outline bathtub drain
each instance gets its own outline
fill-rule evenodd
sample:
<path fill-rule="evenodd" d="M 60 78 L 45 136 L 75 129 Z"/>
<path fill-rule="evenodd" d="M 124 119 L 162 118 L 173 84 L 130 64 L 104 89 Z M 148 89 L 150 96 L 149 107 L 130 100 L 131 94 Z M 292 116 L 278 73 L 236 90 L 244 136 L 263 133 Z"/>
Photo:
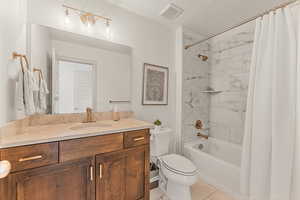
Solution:
<path fill-rule="evenodd" d="M 199 144 L 198 149 L 202 150 L 204 147 L 204 145 L 203 144 Z"/>

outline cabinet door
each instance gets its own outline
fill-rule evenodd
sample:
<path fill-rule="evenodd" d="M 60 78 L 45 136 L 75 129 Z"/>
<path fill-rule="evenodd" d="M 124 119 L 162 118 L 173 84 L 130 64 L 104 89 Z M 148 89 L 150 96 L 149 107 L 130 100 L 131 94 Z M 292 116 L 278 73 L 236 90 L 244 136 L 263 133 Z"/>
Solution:
<path fill-rule="evenodd" d="M 9 200 L 93 200 L 93 185 L 94 179 L 93 162 L 93 158 L 89 159 L 86 159 L 71 163 L 52 166 L 29 170 L 23 172 L 12 174 L 8 177 L 8 185 L 9 191 L 7 195 Z"/>
<path fill-rule="evenodd" d="M 144 145 L 146 146 L 137 147 L 133 149 L 128 150 L 126 153 L 126 181 L 125 185 L 126 187 L 125 191 L 126 196 L 125 199 L 128 200 L 138 200 L 140 199 L 149 200 L 149 181 L 150 183 L 149 176 L 149 145 Z"/>
<path fill-rule="evenodd" d="M 125 154 L 122 152 L 118 152 L 116 153 L 109 153 L 97 156 L 96 159 L 96 200 L 124 200 L 125 194 Z"/>

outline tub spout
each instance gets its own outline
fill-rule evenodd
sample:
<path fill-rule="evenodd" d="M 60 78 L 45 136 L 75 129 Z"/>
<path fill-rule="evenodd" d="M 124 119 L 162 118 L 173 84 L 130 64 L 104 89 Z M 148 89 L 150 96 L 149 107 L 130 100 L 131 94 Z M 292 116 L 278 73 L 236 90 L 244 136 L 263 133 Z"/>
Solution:
<path fill-rule="evenodd" d="M 208 139 L 209 139 L 209 136 L 207 135 L 205 135 L 199 132 L 198 134 L 197 132 L 197 136 L 201 138 Z"/>

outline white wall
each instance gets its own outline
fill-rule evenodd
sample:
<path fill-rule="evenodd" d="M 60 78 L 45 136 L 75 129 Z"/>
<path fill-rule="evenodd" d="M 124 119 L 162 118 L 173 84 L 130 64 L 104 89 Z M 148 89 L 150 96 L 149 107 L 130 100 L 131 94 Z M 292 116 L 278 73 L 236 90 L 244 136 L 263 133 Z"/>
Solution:
<path fill-rule="evenodd" d="M 90 0 L 85 8 L 92 12 L 109 15 L 113 20 L 111 29 L 113 33 L 113 41 L 127 45 L 133 48 L 133 61 L 132 94 L 133 110 L 136 114 L 138 118 L 145 120 L 153 121 L 157 118 L 161 119 L 164 124 L 173 128 L 175 123 L 175 81 L 174 58 L 174 49 L 175 33 L 164 26 L 142 17 L 136 15 L 119 8 L 110 5 L 98 0 Z M 29 22 L 49 26 L 56 28 L 104 39 L 104 30 L 103 26 L 96 26 L 88 29 L 80 24 L 78 17 L 71 18 L 71 23 L 67 25 L 64 22 L 64 14 L 61 1 L 51 0 L 29 0 L 28 10 L 29 16 Z M 169 99 L 169 106 L 141 106 L 143 62 L 165 66 L 170 68 Z M 80 5 L 75 4 L 72 6 L 79 7 Z"/>
<path fill-rule="evenodd" d="M 27 0 L 10 0 L 8 1 L 2 1 L 0 8 L 0 74 L 0 81 L 1 79 L 0 88 L 0 125 L 15 118 L 14 105 L 14 81 L 16 74 L 19 69 L 18 61 L 14 61 L 10 58 L 13 51 L 17 51 L 19 53 L 26 53 L 26 22 Z"/>

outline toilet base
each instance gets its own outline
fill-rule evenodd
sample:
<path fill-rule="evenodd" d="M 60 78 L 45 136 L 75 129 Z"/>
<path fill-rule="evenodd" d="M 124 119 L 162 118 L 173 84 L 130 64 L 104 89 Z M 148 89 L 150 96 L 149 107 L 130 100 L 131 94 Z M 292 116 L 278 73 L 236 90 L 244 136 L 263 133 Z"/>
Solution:
<path fill-rule="evenodd" d="M 190 186 L 186 185 L 182 185 L 169 180 L 167 184 L 167 192 L 166 190 L 167 195 L 170 199 L 171 200 L 191 200 L 191 193 Z"/>

